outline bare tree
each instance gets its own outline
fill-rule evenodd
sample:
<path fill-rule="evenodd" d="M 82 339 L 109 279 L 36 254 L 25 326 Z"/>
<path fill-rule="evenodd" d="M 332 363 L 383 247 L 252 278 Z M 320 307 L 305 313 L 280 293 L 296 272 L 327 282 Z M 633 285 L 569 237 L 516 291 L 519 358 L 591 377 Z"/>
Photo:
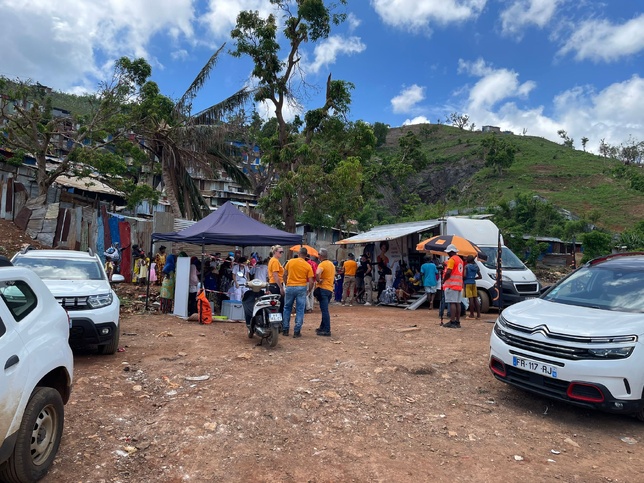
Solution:
<path fill-rule="evenodd" d="M 456 112 L 452 112 L 448 117 L 446 121 L 453 126 L 463 130 L 469 125 L 469 116 L 466 114 L 461 114 Z"/>
<path fill-rule="evenodd" d="M 563 140 L 563 145 L 568 147 L 572 149 L 573 147 L 574 149 L 574 139 L 569 137 L 566 131 L 562 129 L 561 129 L 557 131 L 557 133 Z"/>
<path fill-rule="evenodd" d="M 586 146 L 589 140 L 587 137 L 582 137 L 581 142 L 583 150 L 586 151 Z"/>

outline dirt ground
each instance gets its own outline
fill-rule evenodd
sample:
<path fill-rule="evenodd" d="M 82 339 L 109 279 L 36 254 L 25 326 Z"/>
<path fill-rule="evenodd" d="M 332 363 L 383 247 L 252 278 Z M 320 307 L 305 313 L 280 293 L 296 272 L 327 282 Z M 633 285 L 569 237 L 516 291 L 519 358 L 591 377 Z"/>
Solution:
<path fill-rule="evenodd" d="M 123 315 L 121 344 L 124 350 L 112 356 L 98 356 L 89 351 L 75 354 L 75 389 L 66 410 L 64 439 L 54 465 L 44 482 L 253 481 L 283 482 L 396 481 L 497 481 L 644 482 L 643 425 L 632 418 L 588 411 L 527 394 L 496 381 L 487 368 L 488 344 L 494 313 L 480 321 L 464 320 L 460 330 L 441 328 L 436 310 L 407 311 L 389 307 L 331 306 L 333 338 L 317 337 L 314 332 L 320 321 L 319 309 L 306 315 L 302 339 L 282 338 L 274 349 L 256 346 L 257 339 L 248 340 L 243 323 L 217 322 L 206 326 L 167 315 L 135 313 Z"/>
<path fill-rule="evenodd" d="M 497 382 L 487 368 L 488 340 L 495 314 L 488 314 L 483 321 L 464 320 L 462 330 L 440 328 L 436 311 L 356 306 L 331 308 L 333 338 L 317 337 L 314 332 L 320 321 L 319 309 L 306 315 L 302 339 L 282 338 L 274 349 L 256 346 L 257 339 L 248 340 L 243 323 L 219 322 L 206 326 L 169 316 L 142 313 L 142 289 L 126 284 L 118 287 L 122 302 L 122 351 L 112 356 L 99 356 L 89 351 L 75 353 L 75 388 L 66 409 L 65 431 L 58 457 L 44 482 L 150 482 L 263 481 L 272 482 L 417 481 L 534 482 L 644 482 L 644 425 L 633 418 L 584 410 L 531 395 Z M 0 220 L 0 254 L 11 256 L 26 242 L 38 245 L 9 222 Z"/>

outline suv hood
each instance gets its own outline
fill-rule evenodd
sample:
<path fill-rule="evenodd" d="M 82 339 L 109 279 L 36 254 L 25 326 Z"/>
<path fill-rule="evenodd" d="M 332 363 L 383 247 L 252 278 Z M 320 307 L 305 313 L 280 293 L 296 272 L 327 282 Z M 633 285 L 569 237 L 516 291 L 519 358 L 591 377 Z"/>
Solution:
<path fill-rule="evenodd" d="M 601 336 L 638 335 L 644 334 L 644 314 L 606 310 L 557 303 L 539 299 L 535 299 L 522 302 L 511 306 L 504 310 L 502 315 L 508 322 L 529 329 L 535 328 L 540 326 L 547 327 L 550 332 L 576 336 Z"/>
<path fill-rule="evenodd" d="M 98 294 L 102 294 L 111 292 L 111 288 L 108 282 L 103 280 L 44 280 L 45 285 L 46 285 L 55 297 L 85 296 Z"/>

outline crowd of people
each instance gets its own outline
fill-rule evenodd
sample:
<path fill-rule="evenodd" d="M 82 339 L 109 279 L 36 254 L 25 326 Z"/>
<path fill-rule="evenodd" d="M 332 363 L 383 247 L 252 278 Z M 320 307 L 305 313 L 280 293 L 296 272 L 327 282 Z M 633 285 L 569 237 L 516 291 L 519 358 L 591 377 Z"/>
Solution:
<path fill-rule="evenodd" d="M 443 264 L 438 256 L 427 256 L 421 266 L 410 267 L 401 258 L 389 260 L 389 242 L 384 241 L 379 244 L 379 252 L 374 262 L 366 249 L 357 259 L 352 252 L 342 261 L 330 261 L 327 249 L 320 249 L 316 257 L 309 254 L 307 248 L 303 246 L 286 263 L 285 248 L 279 245 L 272 246 L 268 257 L 262 258 L 256 251 L 246 258 L 239 250 L 224 255 L 216 253 L 205 256 L 203 261 L 195 256 L 190 258 L 188 316 L 197 312 L 197 294 L 202 280 L 209 299 L 221 308 L 223 300 L 241 300 L 250 280 L 257 279 L 266 282 L 268 291 L 280 296 L 280 310 L 283 314 L 282 336 L 290 336 L 290 316 L 295 309 L 294 338 L 300 337 L 305 313 L 312 311 L 317 300 L 321 313 L 321 322 L 315 333 L 321 336 L 331 336 L 329 306 L 334 303 L 349 306 L 358 303 L 368 306 L 380 303 L 385 304 L 406 302 L 414 293 L 426 293 L 430 311 L 434 306 L 437 294 L 441 294 L 439 308 L 441 320 L 445 311 L 451 319 L 442 326 L 449 328 L 460 328 L 462 292 L 469 308 L 469 318 L 481 318 L 475 279 L 480 278 L 479 269 L 473 256 L 462 258 L 458 256 L 456 247 L 451 245 L 446 248 L 448 258 Z M 168 253 L 165 246 L 160 246 L 154 257 L 147 256 L 137 245 L 132 245 L 134 282 L 143 284 L 149 281 L 160 286 L 160 309 L 162 313 L 172 312 L 175 288 L 177 257 L 188 256 L 183 252 L 178 254 Z M 121 254 L 117 245 L 109 252 Z"/>

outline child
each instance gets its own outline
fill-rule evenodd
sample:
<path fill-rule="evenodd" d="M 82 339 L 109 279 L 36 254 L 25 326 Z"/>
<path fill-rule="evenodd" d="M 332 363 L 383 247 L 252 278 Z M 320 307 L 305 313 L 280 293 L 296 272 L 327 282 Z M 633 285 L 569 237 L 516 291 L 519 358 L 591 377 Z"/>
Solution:
<path fill-rule="evenodd" d="M 479 268 L 475 261 L 475 257 L 472 255 L 468 255 L 466 260 L 467 262 L 464 269 L 464 277 L 463 281 L 464 283 L 466 296 L 469 300 L 469 311 L 470 315 L 466 318 L 473 319 L 474 317 L 474 309 L 476 309 L 477 314 L 475 319 L 480 319 L 480 309 L 476 284 L 476 279 L 481 277 Z"/>

